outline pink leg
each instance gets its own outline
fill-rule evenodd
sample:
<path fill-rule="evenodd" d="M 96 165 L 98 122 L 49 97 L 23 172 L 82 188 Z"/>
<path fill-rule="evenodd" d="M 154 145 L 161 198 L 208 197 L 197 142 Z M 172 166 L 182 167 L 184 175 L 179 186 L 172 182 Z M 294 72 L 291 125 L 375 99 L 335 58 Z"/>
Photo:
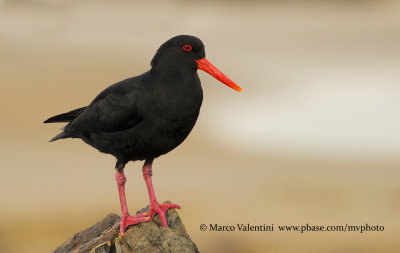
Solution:
<path fill-rule="evenodd" d="M 162 226 L 167 227 L 167 223 L 166 216 L 165 214 L 167 210 L 171 208 L 175 208 L 180 209 L 180 206 L 176 204 L 159 204 L 155 196 L 151 178 L 152 176 L 152 165 L 153 159 L 149 160 L 146 160 L 142 169 L 143 175 L 144 180 L 145 180 L 149 195 L 150 201 L 149 212 L 148 217 L 152 220 L 156 212 L 159 216 L 162 224 Z"/>
<path fill-rule="evenodd" d="M 126 227 L 130 225 L 136 224 L 150 220 L 150 218 L 146 217 L 147 213 L 143 213 L 137 216 L 130 216 L 128 210 L 126 201 L 125 190 L 126 177 L 124 176 L 123 169 L 120 171 L 117 170 L 116 175 L 116 179 L 118 187 L 119 194 L 121 207 L 122 211 L 122 215 L 121 219 L 120 230 L 121 235 L 124 235 Z"/>

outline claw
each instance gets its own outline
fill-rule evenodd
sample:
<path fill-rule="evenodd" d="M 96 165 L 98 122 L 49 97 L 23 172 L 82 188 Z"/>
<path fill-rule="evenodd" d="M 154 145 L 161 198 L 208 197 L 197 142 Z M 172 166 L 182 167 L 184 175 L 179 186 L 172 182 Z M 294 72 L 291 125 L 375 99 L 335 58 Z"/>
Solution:
<path fill-rule="evenodd" d="M 160 207 L 163 212 L 166 213 L 168 209 L 173 208 L 177 209 L 181 209 L 181 207 L 177 204 L 167 203 L 169 204 L 161 204 Z"/>
<path fill-rule="evenodd" d="M 135 216 L 131 216 L 127 215 L 122 217 L 121 219 L 120 230 L 120 234 L 123 236 L 125 233 L 126 228 L 131 225 L 139 224 L 140 223 L 149 221 L 150 219 L 149 217 L 142 214 Z"/>
<path fill-rule="evenodd" d="M 149 209 L 149 216 L 153 219 L 156 212 L 158 214 L 163 227 L 167 227 L 166 213 L 168 209 L 173 208 L 175 208 L 180 209 L 181 207 L 179 205 L 170 203 L 162 204 L 157 203 L 159 202 L 152 202 Z"/>
<path fill-rule="evenodd" d="M 138 217 L 143 217 L 148 216 L 148 213 L 147 212 L 143 212 L 135 216 Z"/>

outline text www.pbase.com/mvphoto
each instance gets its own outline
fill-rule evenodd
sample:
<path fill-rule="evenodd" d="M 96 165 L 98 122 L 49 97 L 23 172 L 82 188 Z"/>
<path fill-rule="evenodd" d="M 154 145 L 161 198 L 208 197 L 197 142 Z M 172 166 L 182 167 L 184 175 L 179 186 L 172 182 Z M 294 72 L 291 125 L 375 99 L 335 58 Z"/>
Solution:
<path fill-rule="evenodd" d="M 303 225 L 276 225 L 272 224 L 266 225 L 267 224 L 257 225 L 245 224 L 240 224 L 230 225 L 208 224 L 210 225 L 202 224 L 200 226 L 200 231 L 223 232 L 231 232 L 235 231 L 244 232 L 256 232 L 260 231 L 273 232 L 298 232 L 302 233 L 307 232 L 357 232 L 361 233 L 368 232 L 381 232 L 385 229 L 383 225 L 371 225 L 367 223 L 362 225 L 353 225 L 349 224 L 341 225 L 311 225 L 307 223 Z"/>

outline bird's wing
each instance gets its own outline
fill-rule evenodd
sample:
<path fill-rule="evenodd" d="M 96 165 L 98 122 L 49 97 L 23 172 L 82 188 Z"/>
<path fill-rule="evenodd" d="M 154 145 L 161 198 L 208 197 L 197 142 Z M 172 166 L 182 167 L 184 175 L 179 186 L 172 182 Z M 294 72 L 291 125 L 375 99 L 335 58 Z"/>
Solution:
<path fill-rule="evenodd" d="M 136 98 L 140 90 L 140 86 L 132 84 L 133 83 L 128 79 L 113 85 L 106 89 L 96 97 L 92 103 L 75 119 L 66 127 L 66 130 L 71 131 L 76 131 L 84 133 L 97 132 L 111 132 L 118 131 L 130 128 L 139 123 L 142 119 L 138 114 L 136 106 Z"/>

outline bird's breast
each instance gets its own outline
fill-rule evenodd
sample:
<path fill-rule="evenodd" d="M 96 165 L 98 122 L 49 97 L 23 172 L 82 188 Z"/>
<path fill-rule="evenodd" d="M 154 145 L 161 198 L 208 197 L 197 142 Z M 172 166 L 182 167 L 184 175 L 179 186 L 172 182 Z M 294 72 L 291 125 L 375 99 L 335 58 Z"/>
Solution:
<path fill-rule="evenodd" d="M 166 84 L 154 90 L 152 101 L 153 110 L 152 114 L 152 120 L 150 120 L 153 124 L 152 128 L 154 127 L 153 132 L 157 132 L 160 138 L 159 141 L 163 141 L 169 145 L 172 145 L 168 149 L 173 149 L 178 145 L 189 135 L 197 120 L 202 103 L 203 95 L 199 79 L 198 77 L 185 83 L 184 82 L 178 83 Z"/>
<path fill-rule="evenodd" d="M 176 121 L 185 121 L 185 119 L 189 120 L 195 116 L 197 119 L 203 98 L 203 94 L 199 78 L 196 73 L 195 75 L 188 79 L 178 79 L 174 82 L 167 82 L 156 87 L 153 91 L 152 103 L 154 106 L 154 111 L 158 117 L 175 122 Z"/>

